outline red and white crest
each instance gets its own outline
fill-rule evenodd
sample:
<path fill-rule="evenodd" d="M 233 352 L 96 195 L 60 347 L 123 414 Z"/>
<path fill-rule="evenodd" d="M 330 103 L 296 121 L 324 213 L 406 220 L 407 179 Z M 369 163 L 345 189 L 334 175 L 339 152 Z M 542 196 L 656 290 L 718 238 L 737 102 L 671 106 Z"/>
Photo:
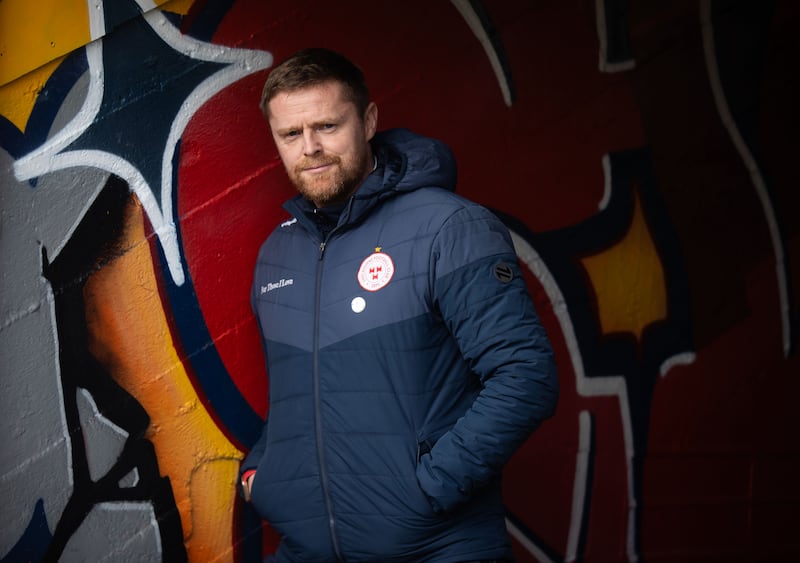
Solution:
<path fill-rule="evenodd" d="M 394 265 L 390 256 L 384 253 L 380 252 L 376 248 L 376 252 L 367 257 L 361 264 L 357 276 L 360 286 L 367 291 L 376 291 L 386 286 L 390 281 L 394 273 Z"/>

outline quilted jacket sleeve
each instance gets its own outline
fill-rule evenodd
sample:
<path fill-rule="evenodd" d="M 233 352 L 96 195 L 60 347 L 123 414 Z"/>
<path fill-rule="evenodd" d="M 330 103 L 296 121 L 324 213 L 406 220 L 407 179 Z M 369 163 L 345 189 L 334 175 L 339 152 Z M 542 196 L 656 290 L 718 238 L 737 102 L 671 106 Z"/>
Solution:
<path fill-rule="evenodd" d="M 241 484 L 241 479 L 244 473 L 252 470 L 256 470 L 264 454 L 266 447 L 267 436 L 268 414 L 264 424 L 259 439 L 254 443 L 240 465 L 237 483 Z M 263 339 L 263 332 L 260 318 L 257 311 L 256 302 L 256 297 L 257 293 L 254 281 L 250 296 L 251 308 L 255 316 L 262 346 L 265 363 L 266 361 L 267 351 Z M 241 486 L 238 486 L 239 492 L 242 495 Z"/>
<path fill-rule="evenodd" d="M 467 206 L 450 217 L 436 237 L 432 255 L 432 291 L 434 303 L 457 342 L 461 352 L 473 372 L 480 377 L 482 389 L 471 407 L 420 461 L 417 474 L 420 485 L 437 511 L 450 510 L 470 498 L 474 491 L 495 478 L 514 452 L 540 423 L 554 413 L 558 395 L 558 381 L 551 347 L 530 299 L 508 231 L 494 215 L 480 206 Z"/>
<path fill-rule="evenodd" d="M 257 442 L 252 447 L 242 462 L 241 462 L 239 474 L 240 479 L 243 474 L 248 471 L 257 469 L 260 461 L 263 456 L 265 451 L 267 431 L 267 423 L 265 422 L 262 432 Z"/>

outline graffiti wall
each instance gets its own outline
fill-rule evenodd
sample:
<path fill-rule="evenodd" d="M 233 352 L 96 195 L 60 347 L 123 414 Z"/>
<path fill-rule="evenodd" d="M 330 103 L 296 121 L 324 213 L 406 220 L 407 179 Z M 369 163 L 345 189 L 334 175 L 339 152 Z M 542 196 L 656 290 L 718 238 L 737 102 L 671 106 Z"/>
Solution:
<path fill-rule="evenodd" d="M 232 0 L 3 0 L 0 4 L 0 464 L 0 561 L 259 561 L 276 546 L 277 537 L 234 492 L 238 463 L 259 434 L 268 403 L 266 374 L 248 294 L 259 243 L 286 216 L 280 205 L 293 194 L 256 104 L 269 67 L 302 46 L 327 46 L 347 54 L 363 68 L 380 111 L 379 128 L 404 126 L 449 142 L 459 161 L 459 192 L 495 210 L 511 231 L 530 290 L 556 351 L 562 390 L 558 412 L 517 453 L 504 473 L 507 521 L 518 562 L 729 560 L 789 559 L 800 555 L 796 530 L 800 505 L 800 419 L 795 415 L 800 388 L 800 201 L 797 34 L 800 10 L 792 1 L 683 0 L 678 2 L 413 0 L 401 3 Z"/>

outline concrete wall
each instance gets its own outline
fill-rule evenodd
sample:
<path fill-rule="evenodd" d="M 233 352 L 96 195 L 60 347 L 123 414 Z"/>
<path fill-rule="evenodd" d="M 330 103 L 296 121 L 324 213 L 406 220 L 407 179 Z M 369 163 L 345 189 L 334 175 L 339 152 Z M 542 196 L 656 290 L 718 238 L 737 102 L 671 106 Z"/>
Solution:
<path fill-rule="evenodd" d="M 0 457 L 0 561 L 258 561 L 277 539 L 233 493 L 238 462 L 256 437 L 267 408 L 266 376 L 247 296 L 258 244 L 285 215 L 279 203 L 293 195 L 256 104 L 269 66 L 302 46 L 321 45 L 341 50 L 363 66 L 380 109 L 380 127 L 404 126 L 448 141 L 459 159 L 459 192 L 494 209 L 512 229 L 534 299 L 556 349 L 563 391 L 558 413 L 516 455 L 505 473 L 509 525 L 519 562 L 787 558 L 800 555 L 795 527 L 800 503 L 798 430 L 800 249 L 798 138 L 798 3 L 712 0 L 670 2 L 576 1 L 287 1 L 3 0 L 0 4 Z"/>

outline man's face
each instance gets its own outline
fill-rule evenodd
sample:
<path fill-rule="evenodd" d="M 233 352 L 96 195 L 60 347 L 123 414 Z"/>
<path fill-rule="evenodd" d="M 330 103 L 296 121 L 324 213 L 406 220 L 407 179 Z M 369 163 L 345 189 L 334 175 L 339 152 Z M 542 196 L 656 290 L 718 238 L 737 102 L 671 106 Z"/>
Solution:
<path fill-rule="evenodd" d="M 343 202 L 352 194 L 372 169 L 372 153 L 368 142 L 374 135 L 377 123 L 377 107 L 372 102 L 363 116 L 359 116 L 355 104 L 343 98 L 341 83 L 330 81 L 294 91 L 278 93 L 268 104 L 270 128 L 278 151 L 290 178 L 302 195 L 320 207 Z"/>

